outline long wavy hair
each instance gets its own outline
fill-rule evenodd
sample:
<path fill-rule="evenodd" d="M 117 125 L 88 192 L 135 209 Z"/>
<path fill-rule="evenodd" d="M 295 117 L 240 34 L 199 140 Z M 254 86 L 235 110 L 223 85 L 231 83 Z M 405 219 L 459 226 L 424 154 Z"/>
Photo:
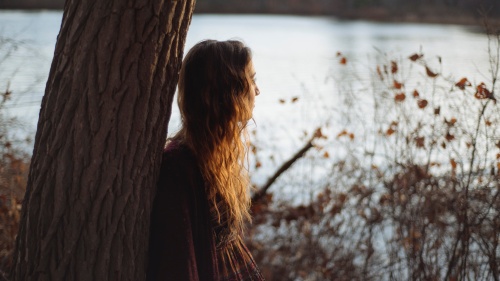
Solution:
<path fill-rule="evenodd" d="M 251 59 L 251 50 L 239 41 L 225 41 L 205 40 L 192 47 L 185 57 L 181 68 L 178 87 L 178 101 L 182 122 L 181 130 L 171 139 L 184 144 L 194 153 L 205 182 L 205 186 L 211 210 L 218 247 L 221 247 L 236 239 L 243 230 L 246 222 L 251 220 L 249 212 L 250 199 L 249 194 L 249 182 L 247 170 L 245 166 L 246 144 L 247 134 L 245 128 L 252 114 L 253 104 L 249 103 L 250 87 L 246 71 Z"/>

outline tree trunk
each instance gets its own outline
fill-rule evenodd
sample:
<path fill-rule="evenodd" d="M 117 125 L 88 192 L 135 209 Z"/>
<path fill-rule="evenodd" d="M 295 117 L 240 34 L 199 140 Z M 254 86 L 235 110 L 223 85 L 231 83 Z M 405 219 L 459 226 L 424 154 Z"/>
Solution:
<path fill-rule="evenodd" d="M 34 150 L 15 253 L 12 280 L 144 280 L 148 239 L 150 207 L 157 177 L 186 36 L 194 6 L 194 0 L 137 0 L 133 1 L 105 0 L 67 0 L 39 118 Z"/>

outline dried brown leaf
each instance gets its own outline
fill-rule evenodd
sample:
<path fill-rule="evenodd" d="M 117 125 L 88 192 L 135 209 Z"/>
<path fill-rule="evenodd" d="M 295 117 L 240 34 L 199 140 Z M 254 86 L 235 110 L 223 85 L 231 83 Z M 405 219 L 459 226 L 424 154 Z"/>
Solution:
<path fill-rule="evenodd" d="M 424 99 L 420 99 L 422 100 L 418 100 L 417 104 L 419 105 L 417 106 L 421 109 L 425 108 L 428 105 L 428 101 Z"/>
<path fill-rule="evenodd" d="M 486 87 L 485 83 L 481 82 L 476 88 L 475 98 L 480 99 L 488 99 L 486 98 L 494 99 L 492 92 L 489 91 Z"/>
<path fill-rule="evenodd" d="M 412 55 L 408 58 L 413 61 L 414 61 L 414 62 L 423 57 L 423 55 L 421 54 L 416 54 L 416 53 Z"/>
<path fill-rule="evenodd" d="M 393 74 L 397 73 L 398 69 L 398 67 L 397 62 L 393 61 L 391 61 L 391 73 Z"/>
<path fill-rule="evenodd" d="M 393 83 L 393 88 L 397 89 L 401 89 L 403 87 L 403 83 L 401 83 L 396 80 L 394 80 Z"/>
<path fill-rule="evenodd" d="M 396 94 L 394 98 L 396 102 L 402 102 L 406 99 L 406 95 L 403 93 L 400 93 Z"/>
<path fill-rule="evenodd" d="M 416 146 L 419 148 L 424 148 L 425 146 L 425 137 L 416 137 L 415 140 Z"/>
<path fill-rule="evenodd" d="M 434 113 L 435 115 L 439 115 L 440 113 L 440 107 L 436 107 L 438 108 L 434 108 Z"/>
<path fill-rule="evenodd" d="M 446 140 L 450 142 L 455 139 L 455 136 L 451 134 L 448 132 L 447 131 L 446 137 L 445 135 Z"/>
<path fill-rule="evenodd" d="M 455 160 L 452 158 L 451 160 L 450 158 L 450 163 L 451 165 L 453 170 L 455 170 L 457 168 L 457 164 Z"/>
<path fill-rule="evenodd" d="M 438 76 L 438 75 L 439 74 L 435 73 L 429 69 L 430 68 L 426 66 L 425 69 L 426 67 L 426 73 L 429 77 L 434 78 Z"/>
<path fill-rule="evenodd" d="M 466 86 L 467 87 L 472 85 L 471 84 L 467 79 L 467 78 L 463 77 L 465 78 L 463 78 L 454 85 L 456 86 L 462 90 L 464 90 Z"/>

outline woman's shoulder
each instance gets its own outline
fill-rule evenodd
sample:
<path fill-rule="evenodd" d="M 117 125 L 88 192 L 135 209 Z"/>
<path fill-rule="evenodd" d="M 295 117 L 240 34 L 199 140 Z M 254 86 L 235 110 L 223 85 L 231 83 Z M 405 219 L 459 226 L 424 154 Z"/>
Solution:
<path fill-rule="evenodd" d="M 164 149 L 162 159 L 162 167 L 171 170 L 175 170 L 176 172 L 189 173 L 198 170 L 198 166 L 196 162 L 195 158 L 193 154 L 187 145 L 174 140 L 167 143 Z"/>
<path fill-rule="evenodd" d="M 166 145 L 163 155 L 158 182 L 157 181 L 158 188 L 157 192 L 161 192 L 165 191 L 171 194 L 182 194 L 186 195 L 190 198 L 196 198 L 203 195 L 199 192 L 203 190 L 203 179 L 200 170 L 193 154 L 187 146 L 176 142 L 171 142 Z"/>
<path fill-rule="evenodd" d="M 168 140 L 163 151 L 163 159 L 166 160 L 173 159 L 177 160 L 182 159 L 194 159 L 193 155 L 190 150 L 186 145 L 175 140 Z"/>

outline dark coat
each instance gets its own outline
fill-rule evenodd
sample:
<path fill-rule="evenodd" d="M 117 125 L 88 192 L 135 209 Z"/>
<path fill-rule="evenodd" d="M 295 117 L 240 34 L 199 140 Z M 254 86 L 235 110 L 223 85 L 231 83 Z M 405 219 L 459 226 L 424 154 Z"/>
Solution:
<path fill-rule="evenodd" d="M 206 281 L 219 280 L 217 260 L 216 243 L 211 224 L 210 211 L 201 173 L 191 152 L 185 147 L 171 142 L 164 152 L 156 194 L 153 204 L 151 219 L 149 253 L 149 263 L 147 271 L 147 281 L 166 280 Z"/>

